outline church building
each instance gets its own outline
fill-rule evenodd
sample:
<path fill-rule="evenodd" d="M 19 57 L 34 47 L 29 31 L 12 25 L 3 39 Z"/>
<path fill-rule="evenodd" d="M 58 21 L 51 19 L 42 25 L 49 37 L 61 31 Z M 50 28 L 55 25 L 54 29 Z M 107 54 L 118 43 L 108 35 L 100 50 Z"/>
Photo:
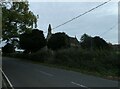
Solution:
<path fill-rule="evenodd" d="M 80 44 L 75 35 L 75 37 L 69 37 L 68 35 L 69 39 L 70 47 L 80 47 Z M 50 24 L 49 23 L 48 32 L 46 40 L 47 38 L 47 42 L 48 41 L 52 35 L 52 29 Z"/>

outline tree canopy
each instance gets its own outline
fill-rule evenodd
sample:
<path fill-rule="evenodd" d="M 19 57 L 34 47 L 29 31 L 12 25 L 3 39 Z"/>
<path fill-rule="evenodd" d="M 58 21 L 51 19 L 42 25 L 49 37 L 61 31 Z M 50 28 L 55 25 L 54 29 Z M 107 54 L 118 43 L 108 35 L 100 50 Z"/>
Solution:
<path fill-rule="evenodd" d="M 48 41 L 47 45 L 48 47 L 49 48 L 53 50 L 57 50 L 63 48 L 67 48 L 69 45 L 69 40 L 68 36 L 64 33 L 59 33 L 61 32 L 53 34 L 52 35 Z"/>
<path fill-rule="evenodd" d="M 10 1 L 12 2 L 3 2 L 2 5 L 2 38 L 3 40 L 7 40 L 8 41 L 12 39 L 10 38 L 19 37 L 19 34 L 21 34 L 25 32 L 30 32 L 34 26 L 36 29 L 37 25 L 37 18 L 29 9 L 29 5 L 27 1 L 25 2 L 14 2 Z"/>
<path fill-rule="evenodd" d="M 25 33 L 20 35 L 20 48 L 24 49 L 26 53 L 33 52 L 35 52 L 39 50 L 45 46 L 46 45 L 46 41 L 44 36 L 43 31 L 37 30 L 39 29 L 36 29 L 32 30 L 32 33 Z"/>
<path fill-rule="evenodd" d="M 81 40 L 80 44 L 81 42 L 81 47 L 84 48 L 91 49 L 89 48 L 96 49 L 109 49 L 110 47 L 108 43 L 102 38 L 101 38 L 98 36 L 92 37 L 86 34 L 83 34 L 81 37 L 80 41 Z"/>
<path fill-rule="evenodd" d="M 81 47 L 86 48 L 90 48 L 91 47 L 92 37 L 86 34 L 84 34 L 82 35 L 80 41 L 81 39 Z"/>
<path fill-rule="evenodd" d="M 93 39 L 93 46 L 94 48 L 103 49 L 109 49 L 110 47 L 110 46 L 104 39 L 99 37 L 100 36 L 95 36 Z"/>

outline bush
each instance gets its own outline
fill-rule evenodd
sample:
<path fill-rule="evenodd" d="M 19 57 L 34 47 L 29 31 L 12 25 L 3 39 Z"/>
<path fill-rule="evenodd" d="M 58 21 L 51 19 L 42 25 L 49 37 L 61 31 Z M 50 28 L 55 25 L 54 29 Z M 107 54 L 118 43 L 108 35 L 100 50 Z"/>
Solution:
<path fill-rule="evenodd" d="M 56 51 L 54 61 L 55 64 L 63 65 L 65 66 L 72 67 L 76 68 L 83 69 L 90 71 L 99 72 L 99 73 L 103 73 L 102 71 L 106 72 L 106 74 L 108 73 L 109 75 L 110 71 L 112 75 L 114 73 L 112 73 L 114 69 L 115 74 L 116 73 L 118 73 L 118 64 L 120 64 L 120 62 L 117 57 L 118 56 L 115 52 L 111 52 L 106 50 L 98 50 L 90 51 L 82 49 L 74 49 L 70 48 L 72 49 L 68 49 Z"/>
<path fill-rule="evenodd" d="M 29 55 L 29 59 L 34 61 L 45 62 L 49 60 L 52 56 L 52 52 L 49 50 L 41 50 L 35 53 L 33 53 Z"/>
<path fill-rule="evenodd" d="M 15 52 L 15 48 L 13 44 L 8 43 L 3 47 L 2 48 L 2 52 L 5 53 L 14 53 Z"/>

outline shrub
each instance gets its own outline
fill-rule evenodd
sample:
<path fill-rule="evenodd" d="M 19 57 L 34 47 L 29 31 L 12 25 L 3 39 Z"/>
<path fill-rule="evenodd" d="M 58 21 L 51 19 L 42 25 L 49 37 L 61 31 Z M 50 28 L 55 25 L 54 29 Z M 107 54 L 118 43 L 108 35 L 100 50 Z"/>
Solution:
<path fill-rule="evenodd" d="M 52 56 L 53 55 L 51 50 L 41 50 L 35 53 L 29 54 L 29 59 L 35 61 L 43 62 L 47 62 Z"/>
<path fill-rule="evenodd" d="M 8 43 L 3 47 L 2 48 L 2 52 L 5 53 L 14 53 L 15 52 L 15 48 L 13 44 Z"/>
<path fill-rule="evenodd" d="M 69 46 L 69 42 L 68 37 L 65 33 L 54 33 L 56 34 L 52 34 L 52 35 L 48 41 L 47 46 L 49 49 L 56 50 L 63 48 L 67 48 Z"/>

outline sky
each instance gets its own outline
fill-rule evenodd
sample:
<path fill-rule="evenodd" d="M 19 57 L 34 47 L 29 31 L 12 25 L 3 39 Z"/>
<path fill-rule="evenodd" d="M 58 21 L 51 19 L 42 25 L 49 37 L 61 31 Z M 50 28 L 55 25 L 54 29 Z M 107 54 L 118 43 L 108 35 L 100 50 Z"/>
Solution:
<path fill-rule="evenodd" d="M 95 36 L 99 36 L 106 40 L 106 41 L 114 44 L 118 43 L 118 3 L 116 2 L 110 2 L 106 4 L 83 16 L 67 24 L 56 29 L 53 29 L 51 33 L 62 32 L 68 33 L 66 34 L 72 37 L 74 37 L 76 36 L 79 41 L 81 37 L 84 33 L 85 33 L 89 35 L 94 37 Z M 35 15 L 39 15 L 38 23 L 38 29 L 43 30 L 46 37 L 47 33 L 48 25 L 51 24 L 52 28 L 53 28 L 83 13 L 97 6 L 104 2 L 30 2 L 30 9 Z"/>
<path fill-rule="evenodd" d="M 69 23 L 56 29 L 52 29 L 52 33 L 60 32 L 64 32 L 68 35 L 72 37 L 75 37 L 75 35 L 80 42 L 80 40 L 81 36 L 85 33 L 93 37 L 95 36 L 99 36 L 108 42 L 113 43 L 111 44 L 116 44 L 118 43 L 118 2 L 115 0 L 111 0 L 111 1 L 104 5 L 92 11 Z M 47 34 L 48 25 L 51 24 L 53 28 L 75 17 L 99 5 L 105 1 L 108 1 L 106 0 L 100 0 L 100 2 L 97 1 L 99 0 L 89 0 L 91 1 L 85 0 L 79 0 L 79 3 L 78 0 L 64 0 L 64 3 L 63 0 L 33 0 L 28 0 L 29 2 L 29 7 L 32 12 L 36 15 L 39 15 L 38 22 L 38 26 L 37 28 L 44 31 L 44 34 L 46 38 Z M 5 45 L 5 42 L 4 42 L 0 44 L 0 48 L 1 47 Z M 119 34 L 120 34 L 120 32 L 119 30 Z M 48 1 L 50 2 L 47 2 Z"/>

